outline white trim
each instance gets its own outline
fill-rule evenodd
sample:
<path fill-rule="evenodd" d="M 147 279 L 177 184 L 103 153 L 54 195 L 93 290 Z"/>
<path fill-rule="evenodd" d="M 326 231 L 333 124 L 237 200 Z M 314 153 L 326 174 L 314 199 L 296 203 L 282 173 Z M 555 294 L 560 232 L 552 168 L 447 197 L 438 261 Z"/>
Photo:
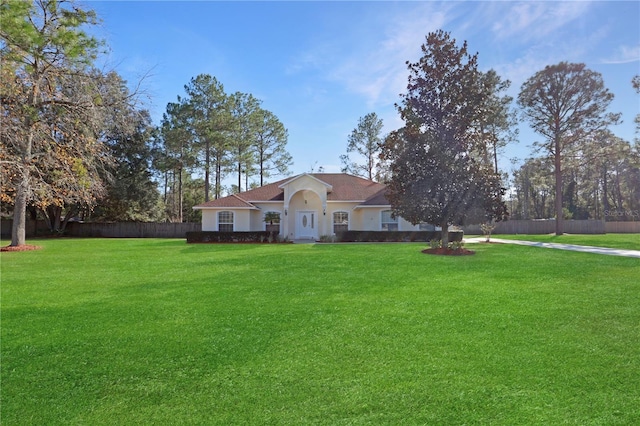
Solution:
<path fill-rule="evenodd" d="M 389 211 L 393 213 L 392 209 L 388 208 L 390 209 L 383 210 L 379 212 L 380 222 L 379 220 L 380 226 L 380 231 L 390 231 L 387 229 L 388 230 L 383 229 L 382 213 Z M 383 222 L 387 224 L 391 224 L 395 223 L 397 226 L 397 230 L 400 231 L 400 217 L 396 217 L 391 219 L 395 219 L 395 222 Z"/>
<path fill-rule="evenodd" d="M 233 210 L 225 209 L 227 210 L 222 210 L 217 213 L 216 216 L 216 220 L 217 228 L 218 232 L 223 232 L 220 229 L 221 222 L 220 221 L 220 214 L 224 212 L 228 212 L 231 213 L 232 217 L 232 223 L 225 222 L 221 224 L 227 225 L 231 224 L 233 228 L 231 232 L 234 232 L 236 228 L 236 214 Z"/>
<path fill-rule="evenodd" d="M 319 238 L 319 216 L 317 210 L 295 210 L 295 228 L 294 235 L 296 239 L 301 239 L 310 238 L 315 239 Z M 313 235 L 302 235 L 302 230 L 303 228 L 299 226 L 299 220 L 306 214 L 311 214 L 311 223 L 309 228 L 313 233 Z"/>
<path fill-rule="evenodd" d="M 334 215 L 337 213 L 346 213 L 347 215 L 347 230 L 351 230 L 351 215 L 349 211 L 345 210 L 336 210 L 331 212 L 331 234 L 335 236 L 335 224 Z"/>
<path fill-rule="evenodd" d="M 262 210 L 257 207 L 199 207 L 195 206 L 191 208 L 194 210 L 231 210 L 229 211 L 236 210 Z"/>

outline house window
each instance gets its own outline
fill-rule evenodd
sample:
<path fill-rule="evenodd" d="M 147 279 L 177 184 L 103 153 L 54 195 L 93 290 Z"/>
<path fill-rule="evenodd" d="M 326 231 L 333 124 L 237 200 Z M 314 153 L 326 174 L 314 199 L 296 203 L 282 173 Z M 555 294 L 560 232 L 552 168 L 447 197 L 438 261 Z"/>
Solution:
<path fill-rule="evenodd" d="M 277 212 L 270 211 L 265 213 L 264 219 L 265 223 L 265 230 L 269 232 L 273 232 L 279 235 L 280 231 L 280 214 L 281 213 Z"/>
<path fill-rule="evenodd" d="M 348 213 L 340 211 L 333 213 L 333 229 L 334 235 L 348 230 Z"/>
<path fill-rule="evenodd" d="M 218 213 L 218 232 L 234 232 L 234 213 L 230 211 L 222 211 Z"/>
<path fill-rule="evenodd" d="M 422 223 L 419 224 L 419 230 L 422 231 L 435 231 L 435 226 L 431 224 L 422 222 L 424 223 Z"/>
<path fill-rule="evenodd" d="M 398 219 L 393 217 L 392 216 L 392 210 L 386 210 L 381 212 L 381 229 L 384 231 L 398 231 Z"/>

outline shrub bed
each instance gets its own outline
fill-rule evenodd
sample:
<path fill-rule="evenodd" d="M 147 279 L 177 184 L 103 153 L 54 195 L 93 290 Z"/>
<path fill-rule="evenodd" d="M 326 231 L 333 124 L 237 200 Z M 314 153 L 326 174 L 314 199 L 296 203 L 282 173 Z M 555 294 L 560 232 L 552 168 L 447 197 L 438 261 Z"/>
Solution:
<path fill-rule="evenodd" d="M 336 240 L 340 242 L 405 242 L 422 241 L 441 240 L 441 231 L 345 231 L 336 235 Z M 463 235 L 463 231 L 449 231 L 449 242 L 462 241 Z"/>
<path fill-rule="evenodd" d="M 200 231 L 196 232 L 186 232 L 187 243 L 277 243 L 281 241 L 277 232 L 269 231 L 230 232 L 204 231 Z"/>

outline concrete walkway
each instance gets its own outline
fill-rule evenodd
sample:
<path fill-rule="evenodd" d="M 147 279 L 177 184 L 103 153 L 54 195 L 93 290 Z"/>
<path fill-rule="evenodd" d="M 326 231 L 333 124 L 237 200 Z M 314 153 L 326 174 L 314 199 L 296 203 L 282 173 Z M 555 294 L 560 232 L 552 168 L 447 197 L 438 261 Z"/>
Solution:
<path fill-rule="evenodd" d="M 640 251 L 636 250 L 620 249 L 598 247 L 556 243 L 534 242 L 518 240 L 514 240 L 500 239 L 491 237 L 489 241 L 498 243 L 522 245 L 565 250 L 584 252 L 607 255 L 640 258 Z M 464 239 L 464 243 L 474 243 L 483 242 L 487 239 L 484 237 L 475 237 L 477 238 Z"/>

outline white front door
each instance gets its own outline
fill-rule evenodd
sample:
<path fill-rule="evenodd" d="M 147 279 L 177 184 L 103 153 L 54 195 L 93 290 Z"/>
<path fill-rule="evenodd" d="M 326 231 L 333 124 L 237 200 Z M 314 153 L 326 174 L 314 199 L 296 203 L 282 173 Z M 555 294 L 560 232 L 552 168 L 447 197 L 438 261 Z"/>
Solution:
<path fill-rule="evenodd" d="M 317 216 L 316 211 L 296 211 L 296 222 L 295 239 L 318 239 L 317 222 Z"/>

